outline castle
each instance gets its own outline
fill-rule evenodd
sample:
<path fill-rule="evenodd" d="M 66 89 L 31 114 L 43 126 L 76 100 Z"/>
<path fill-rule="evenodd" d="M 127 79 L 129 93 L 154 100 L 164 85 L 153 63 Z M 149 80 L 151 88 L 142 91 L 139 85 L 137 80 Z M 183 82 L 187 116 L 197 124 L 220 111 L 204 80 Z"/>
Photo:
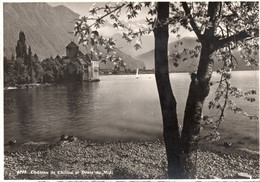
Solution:
<path fill-rule="evenodd" d="M 78 76 L 78 80 L 83 81 L 99 81 L 99 63 L 98 59 L 94 56 L 89 54 L 84 55 L 79 49 L 79 46 L 73 42 L 70 42 L 66 47 L 66 56 L 62 56 L 63 64 L 67 65 L 67 70 L 70 75 L 74 75 L 73 74 Z"/>

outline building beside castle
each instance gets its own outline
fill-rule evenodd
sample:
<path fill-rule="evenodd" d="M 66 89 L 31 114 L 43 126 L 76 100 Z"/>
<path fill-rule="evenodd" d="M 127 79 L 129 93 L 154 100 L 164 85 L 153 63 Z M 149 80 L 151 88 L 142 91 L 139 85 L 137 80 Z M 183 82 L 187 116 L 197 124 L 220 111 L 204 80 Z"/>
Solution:
<path fill-rule="evenodd" d="M 72 75 L 77 77 L 77 80 L 84 81 L 99 81 L 99 63 L 98 59 L 94 56 L 89 54 L 84 55 L 79 49 L 79 46 L 73 42 L 70 42 L 66 47 L 66 56 L 63 56 L 62 59 L 63 64 L 66 65 L 68 74 Z"/>

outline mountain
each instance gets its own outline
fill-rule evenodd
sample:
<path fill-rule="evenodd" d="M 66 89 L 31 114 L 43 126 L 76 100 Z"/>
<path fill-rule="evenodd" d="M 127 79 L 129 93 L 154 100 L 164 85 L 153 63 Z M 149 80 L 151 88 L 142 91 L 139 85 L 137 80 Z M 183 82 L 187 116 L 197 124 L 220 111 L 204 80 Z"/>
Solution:
<path fill-rule="evenodd" d="M 122 34 L 118 33 L 117 33 L 113 35 L 113 39 L 114 39 L 116 43 L 116 47 L 120 48 L 119 49 L 127 54 L 133 56 L 131 57 L 135 57 L 137 56 L 145 53 L 153 49 L 154 49 L 154 39 L 152 35 L 146 35 L 142 36 L 142 42 L 141 49 L 135 50 L 134 46 L 136 43 L 136 41 L 137 39 L 132 40 L 129 44 L 125 39 L 122 38 Z"/>
<path fill-rule="evenodd" d="M 72 35 L 74 34 L 67 33 L 73 31 L 73 20 L 79 17 L 79 15 L 73 12 L 64 6 L 52 7 L 46 3 L 4 3 L 3 9 L 4 11 L 4 52 L 7 57 L 11 57 L 11 54 L 15 55 L 15 48 L 18 38 L 19 32 L 22 31 L 25 33 L 27 46 L 30 45 L 33 53 L 37 53 L 38 57 L 42 59 L 52 56 L 54 57 L 58 54 L 59 55 L 65 55 L 65 48 L 68 43 L 73 40 L 77 40 L 78 39 Z"/>
<path fill-rule="evenodd" d="M 168 44 L 169 54 L 168 53 L 169 63 L 169 71 L 172 72 L 192 72 L 196 70 L 198 65 L 199 57 L 195 58 L 190 58 L 190 56 L 188 55 L 181 54 L 181 58 L 178 61 L 178 67 L 173 66 L 175 62 L 174 59 L 173 52 L 176 51 L 182 52 L 184 48 L 189 49 L 193 49 L 196 45 L 200 44 L 196 41 L 196 38 L 190 37 L 185 37 L 180 40 L 183 44 L 177 47 L 175 47 L 177 41 L 172 42 Z M 139 60 L 144 62 L 146 69 L 154 69 L 154 49 L 145 53 L 135 57 L 135 59 Z M 239 53 L 237 50 L 233 50 L 233 54 L 236 58 L 238 62 L 238 64 L 236 70 L 250 70 L 250 67 L 247 67 L 245 62 L 240 58 Z M 213 70 L 215 70 L 223 66 L 223 62 L 219 61 L 218 62 L 216 58 L 215 59 Z M 258 55 L 257 58 L 259 57 Z"/>
<path fill-rule="evenodd" d="M 12 54 L 15 56 L 15 48 L 19 36 L 19 32 L 22 31 L 25 33 L 27 46 L 31 45 L 32 52 L 37 54 L 40 60 L 47 58 L 51 56 L 56 57 L 56 55 L 64 56 L 66 53 L 66 46 L 72 41 L 77 42 L 78 37 L 68 32 L 73 32 L 74 24 L 74 20 L 80 16 L 68 8 L 62 5 L 53 7 L 46 3 L 3 3 L 4 25 L 4 55 L 10 58 Z M 127 68 L 134 69 L 139 68 L 143 68 L 144 64 L 138 61 L 127 55 L 122 51 L 118 49 L 118 54 L 121 58 L 125 57 L 127 64 Z M 107 68 L 111 69 L 115 66 L 111 63 L 106 64 L 100 63 L 101 70 L 103 68 Z M 80 49 L 84 54 L 87 52 L 86 48 L 80 45 Z"/>
<path fill-rule="evenodd" d="M 122 59 L 126 64 L 125 68 L 128 69 L 134 70 L 138 68 L 141 69 L 143 69 L 145 66 L 143 62 L 141 61 L 139 61 L 133 58 L 127 54 L 126 54 L 122 51 L 116 48 L 115 47 L 116 54 L 114 54 L 118 57 L 122 58 Z M 105 63 L 100 63 L 100 68 L 103 69 L 109 69 L 114 68 L 114 66 L 113 62 L 108 61 Z M 106 51 L 104 47 L 98 47 L 98 48 L 103 54 L 104 56 L 106 52 Z"/>
<path fill-rule="evenodd" d="M 194 38 L 186 37 L 179 40 L 183 42 L 183 44 L 178 47 L 178 50 L 175 46 L 175 45 L 177 41 L 172 42 L 168 44 L 169 55 L 171 55 L 173 51 L 180 50 L 178 51 L 182 51 L 185 47 L 187 49 L 191 49 L 196 46 L 196 39 Z M 151 50 L 145 53 L 135 57 L 135 59 L 143 61 L 146 67 L 146 69 L 153 69 L 154 67 L 154 49 Z"/>

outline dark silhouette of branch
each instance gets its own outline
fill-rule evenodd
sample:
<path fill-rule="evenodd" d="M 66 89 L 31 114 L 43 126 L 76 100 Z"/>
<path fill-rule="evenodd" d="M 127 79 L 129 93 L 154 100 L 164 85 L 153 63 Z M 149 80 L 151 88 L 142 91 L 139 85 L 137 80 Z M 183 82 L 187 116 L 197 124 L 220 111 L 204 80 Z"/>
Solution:
<path fill-rule="evenodd" d="M 219 2 L 209 2 L 208 5 L 208 10 L 207 15 L 209 18 L 209 20 L 211 24 L 208 28 L 207 27 L 203 35 L 206 38 L 204 39 L 209 39 L 211 36 L 211 38 L 214 37 L 215 33 L 217 33 L 216 30 L 217 25 L 218 27 L 218 23 L 217 19 L 221 17 L 221 3 Z"/>
<path fill-rule="evenodd" d="M 238 33 L 234 35 L 232 35 L 226 38 L 222 39 L 219 40 L 217 45 L 216 50 L 225 46 L 232 41 L 235 42 L 243 40 L 247 38 L 250 38 L 259 37 L 259 29 L 250 29 L 247 31 L 245 30 Z M 254 37 L 253 37 L 247 32 L 252 32 L 254 33 Z"/>
<path fill-rule="evenodd" d="M 184 10 L 186 14 L 189 18 L 190 20 L 190 24 L 192 27 L 199 40 L 201 40 L 202 37 L 201 32 L 198 28 L 197 24 L 195 22 L 190 13 L 190 9 L 187 4 L 186 2 L 182 2 L 182 5 Z"/>
<path fill-rule="evenodd" d="M 216 19 L 217 14 L 217 10 L 219 10 L 219 17 L 221 13 L 221 9 L 220 6 L 221 8 L 221 3 L 217 2 L 209 2 L 208 7 L 208 15 L 210 16 L 210 20 L 212 23 L 214 25 L 217 18 Z"/>

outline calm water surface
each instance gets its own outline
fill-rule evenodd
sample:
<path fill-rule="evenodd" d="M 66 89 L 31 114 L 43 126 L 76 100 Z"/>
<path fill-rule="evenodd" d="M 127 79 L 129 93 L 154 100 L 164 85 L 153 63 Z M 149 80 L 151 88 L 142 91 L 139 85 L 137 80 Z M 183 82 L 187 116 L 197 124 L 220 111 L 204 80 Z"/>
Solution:
<path fill-rule="evenodd" d="M 139 79 L 135 79 L 135 75 L 105 76 L 100 77 L 101 82 L 97 83 L 78 83 L 64 84 L 20 90 L 12 90 L 4 91 L 5 112 L 4 117 L 4 128 L 5 144 L 14 137 L 20 143 L 35 141 L 42 141 L 53 142 L 57 141 L 62 134 L 74 135 L 82 139 L 99 140 L 103 141 L 116 140 L 161 139 L 162 133 L 162 122 L 159 102 L 154 75 L 140 75 Z M 238 114 L 235 115 L 230 112 L 226 112 L 226 122 L 222 125 L 220 129 L 223 141 L 231 141 L 246 148 L 254 150 L 258 150 L 258 121 L 252 121 Z M 172 87 L 178 103 L 179 122 L 182 122 L 185 103 L 187 97 L 190 78 L 188 73 L 176 73 L 170 75 L 171 79 Z M 243 90 L 256 89 L 258 93 L 258 71 L 242 71 L 233 73 L 232 83 Z M 256 102 L 248 104 L 248 102 L 242 101 L 236 101 L 249 113 L 258 114 L 258 108 L 259 101 L 258 96 Z M 210 113 L 207 109 L 207 104 L 214 94 L 214 87 L 205 104 L 205 113 Z M 213 74 L 213 80 L 217 80 L 218 76 Z"/>

